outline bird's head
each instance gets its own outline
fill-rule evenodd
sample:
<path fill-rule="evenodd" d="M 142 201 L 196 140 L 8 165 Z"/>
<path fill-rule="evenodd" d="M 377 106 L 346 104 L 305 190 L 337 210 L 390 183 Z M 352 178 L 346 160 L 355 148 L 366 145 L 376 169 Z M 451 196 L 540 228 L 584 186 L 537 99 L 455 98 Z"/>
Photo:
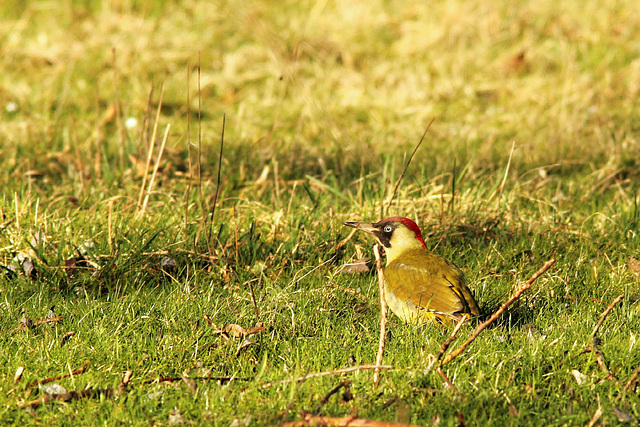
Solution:
<path fill-rule="evenodd" d="M 411 249 L 422 248 L 426 248 L 426 246 L 419 227 L 410 219 L 402 217 L 390 217 L 375 223 L 353 222 L 343 222 L 344 225 L 361 230 L 373 235 L 376 239 L 385 249 L 387 256 L 387 264 L 389 263 L 406 251 Z"/>

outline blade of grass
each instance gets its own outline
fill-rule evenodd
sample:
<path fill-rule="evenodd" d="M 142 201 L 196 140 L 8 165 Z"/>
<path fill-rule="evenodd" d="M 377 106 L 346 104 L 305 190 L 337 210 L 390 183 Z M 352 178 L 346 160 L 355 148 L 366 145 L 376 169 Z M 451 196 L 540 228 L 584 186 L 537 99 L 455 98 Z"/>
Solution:
<path fill-rule="evenodd" d="M 431 126 L 435 120 L 434 117 L 429 123 L 419 141 L 415 147 L 409 159 L 406 163 L 402 172 L 395 184 L 387 199 L 381 206 L 380 218 L 384 218 L 392 202 L 395 197 L 400 184 L 407 170 L 414 158 L 425 137 Z"/>
<path fill-rule="evenodd" d="M 149 167 L 150 167 L 156 140 L 163 100 L 166 82 L 166 74 L 161 89 L 155 121 L 152 135 L 151 140 L 151 144 L 148 150 L 147 160 L 145 168 L 143 172 L 143 178 L 138 199 L 138 209 L 141 210 L 146 186 Z"/>

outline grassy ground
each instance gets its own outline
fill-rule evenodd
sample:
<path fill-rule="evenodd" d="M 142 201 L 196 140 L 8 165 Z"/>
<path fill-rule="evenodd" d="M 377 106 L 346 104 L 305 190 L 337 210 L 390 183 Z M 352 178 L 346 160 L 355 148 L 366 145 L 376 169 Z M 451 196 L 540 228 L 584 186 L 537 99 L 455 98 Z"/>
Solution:
<path fill-rule="evenodd" d="M 130 1 L 90 2 L 7 2 L 0 12 L 0 291 L 1 422 L 27 424 L 154 424 L 274 425 L 303 419 L 305 413 L 429 425 L 584 425 L 639 423 L 640 397 L 637 385 L 639 310 L 639 220 L 640 120 L 636 112 L 640 85 L 640 16 L 632 2 L 529 2 L 447 1 L 423 5 L 412 2 L 171 2 Z M 463 268 L 486 317 L 550 257 L 558 260 L 514 306 L 443 370 L 463 396 L 447 387 L 440 376 L 425 369 L 451 331 L 439 325 L 408 326 L 391 317 L 383 370 L 379 387 L 373 386 L 371 369 L 294 381 L 301 376 L 374 363 L 378 340 L 378 307 L 375 274 L 344 274 L 344 264 L 371 253 L 371 241 L 340 225 L 345 220 L 377 220 L 405 162 L 430 121 L 436 118 L 386 213 L 416 218 L 431 247 Z M 52 383 L 67 392 L 87 390 L 85 398 L 29 405 L 52 391 Z M 619 295 L 623 296 L 596 332 L 599 352 L 588 350 L 601 313 Z M 33 382 L 75 371 L 88 361 L 85 371 L 38 386 Z M 477 320 L 464 327 L 451 348 L 458 347 L 472 332 Z M 235 337 L 230 324 L 257 328 L 252 335 Z M 124 393 L 117 390 L 126 371 L 133 373 Z M 223 156 L 219 157 L 223 116 L 226 115 Z M 63 320 L 40 323 L 49 316 Z"/>

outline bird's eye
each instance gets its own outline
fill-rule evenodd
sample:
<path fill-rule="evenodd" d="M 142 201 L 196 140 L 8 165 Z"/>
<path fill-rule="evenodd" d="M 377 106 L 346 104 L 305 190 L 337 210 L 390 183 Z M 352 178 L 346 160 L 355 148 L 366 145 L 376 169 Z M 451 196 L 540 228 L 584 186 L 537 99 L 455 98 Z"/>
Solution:
<path fill-rule="evenodd" d="M 387 232 L 388 233 L 392 231 L 392 227 L 390 226 L 385 226 L 384 228 L 384 232 Z"/>

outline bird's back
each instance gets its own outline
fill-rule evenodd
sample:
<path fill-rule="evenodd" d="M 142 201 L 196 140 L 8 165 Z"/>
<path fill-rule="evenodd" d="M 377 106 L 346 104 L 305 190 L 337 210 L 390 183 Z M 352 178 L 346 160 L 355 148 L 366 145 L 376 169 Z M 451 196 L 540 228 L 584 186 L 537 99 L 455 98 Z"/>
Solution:
<path fill-rule="evenodd" d="M 479 308 L 466 284 L 463 272 L 451 262 L 440 256 L 424 248 L 415 248 L 407 251 L 389 263 L 385 269 L 385 298 L 392 311 L 406 322 L 413 323 L 421 323 L 434 317 L 449 319 L 462 316 L 479 315 Z"/>

